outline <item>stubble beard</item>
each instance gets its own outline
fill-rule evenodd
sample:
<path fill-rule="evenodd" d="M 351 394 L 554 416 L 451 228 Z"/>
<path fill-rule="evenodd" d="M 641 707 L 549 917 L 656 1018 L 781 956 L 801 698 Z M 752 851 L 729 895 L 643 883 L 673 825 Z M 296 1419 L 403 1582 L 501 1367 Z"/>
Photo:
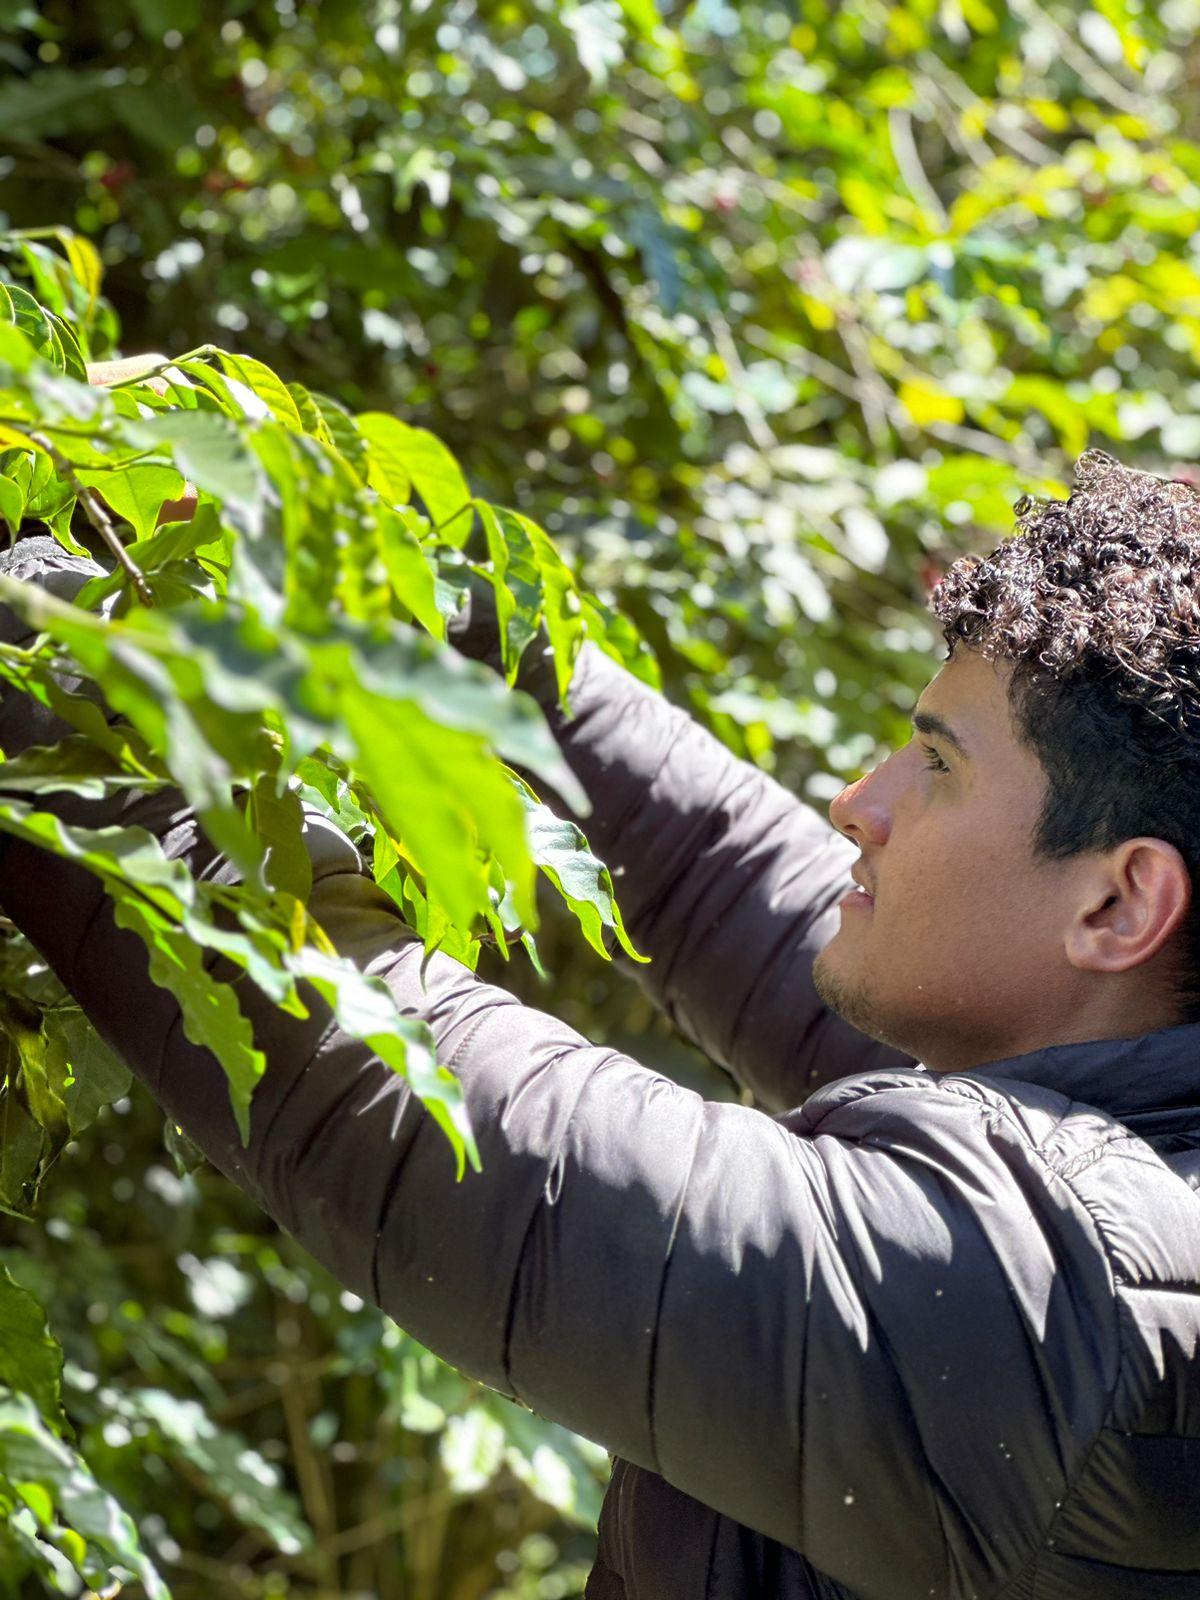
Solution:
<path fill-rule="evenodd" d="M 891 1043 L 886 1022 L 877 1009 L 866 980 L 845 978 L 837 972 L 826 948 L 817 955 L 812 968 L 812 982 L 817 995 L 827 1007 L 867 1036 L 885 1043 Z"/>
<path fill-rule="evenodd" d="M 812 967 L 812 982 L 816 993 L 826 1007 L 867 1037 L 900 1051 L 933 1070 L 950 1070 L 930 1067 L 928 1059 L 936 1040 L 931 1033 L 927 1014 L 893 1005 L 889 1008 L 880 1005 L 878 993 L 863 977 L 848 978 L 839 972 L 827 946 L 817 955 Z"/>

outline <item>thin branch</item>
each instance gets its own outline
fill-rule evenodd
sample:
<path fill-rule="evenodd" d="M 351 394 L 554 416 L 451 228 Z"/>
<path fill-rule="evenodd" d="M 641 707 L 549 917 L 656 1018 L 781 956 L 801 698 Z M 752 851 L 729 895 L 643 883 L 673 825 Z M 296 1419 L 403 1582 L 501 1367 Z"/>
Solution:
<path fill-rule="evenodd" d="M 947 422 L 934 422 L 926 425 L 924 431 L 948 443 L 1004 462 L 1027 474 L 1041 478 L 1048 476 L 1047 462 L 1025 448 L 977 429 Z"/>
<path fill-rule="evenodd" d="M 949 218 L 942 202 L 924 169 L 914 135 L 912 114 L 901 106 L 892 106 L 886 115 L 892 148 L 901 176 L 913 197 L 935 220 L 939 229 L 944 232 L 949 228 Z"/>
<path fill-rule="evenodd" d="M 1149 108 L 1146 100 L 1127 89 L 1100 64 L 1057 19 L 1034 0 L 1011 0 L 1011 10 L 1030 24 L 1047 28 L 1053 35 L 1063 60 L 1096 95 L 1123 112 L 1138 117 L 1144 117 Z"/>
<path fill-rule="evenodd" d="M 768 423 L 761 407 L 749 389 L 746 372 L 727 322 L 720 313 L 713 313 L 709 319 L 717 352 L 736 384 L 738 409 L 756 446 L 761 452 L 776 447 L 779 441 Z"/>
<path fill-rule="evenodd" d="M 329 1548 L 338 1531 L 336 1508 L 326 1463 L 313 1448 L 309 1428 L 309 1412 L 304 1391 L 310 1383 L 299 1379 L 296 1368 L 289 1365 L 279 1387 L 279 1397 L 305 1514 L 316 1537 L 316 1550 L 310 1554 L 320 1582 L 332 1591 L 337 1589 L 337 1563 Z M 289 1314 L 277 1307 L 277 1336 Z"/>
<path fill-rule="evenodd" d="M 746 340 L 798 367 L 806 374 L 859 406 L 873 442 L 886 442 L 886 428 L 888 421 L 900 431 L 912 429 L 889 388 L 872 368 L 868 374 L 855 362 L 855 375 L 849 374 L 832 362 L 812 351 L 800 346 L 780 346 L 779 342 L 756 340 L 752 331 L 747 331 Z M 853 363 L 855 356 L 845 335 L 851 330 L 843 329 L 843 343 Z"/>
<path fill-rule="evenodd" d="M 129 579 L 141 603 L 148 607 L 153 606 L 153 597 L 145 576 L 129 555 L 116 533 L 104 504 L 91 488 L 80 482 L 72 465 L 43 433 L 31 432 L 28 436 L 32 442 L 48 454 L 58 474 L 71 486 L 90 523 L 112 552 Z"/>
<path fill-rule="evenodd" d="M 83 184 L 84 180 L 79 162 L 41 141 L 15 139 L 10 142 L 19 155 L 13 159 L 16 164 L 8 171 L 42 178 L 48 174 L 56 181 Z M 26 151 L 31 158 L 27 166 L 24 160 Z"/>
<path fill-rule="evenodd" d="M 393 1534 L 406 1532 L 442 1508 L 446 1491 L 443 1485 L 436 1484 L 423 1494 L 410 1494 L 354 1526 L 334 1533 L 322 1542 L 322 1553 L 334 1558 L 340 1558 L 386 1539 Z M 292 1571 L 304 1569 L 312 1561 L 312 1552 L 306 1551 L 296 1554 L 276 1554 L 266 1558 L 261 1564 L 264 1571 Z"/>
<path fill-rule="evenodd" d="M 990 115 L 990 106 L 931 52 L 922 52 L 918 57 L 918 63 L 947 99 L 963 111 L 975 111 L 982 106 L 987 114 L 988 132 L 1034 166 L 1041 166 L 1055 162 L 1059 159 L 1056 151 L 1021 128 L 1007 126 L 999 117 Z M 989 148 L 988 157 L 993 158 Z"/>
<path fill-rule="evenodd" d="M 980 170 L 986 169 L 996 158 L 995 153 L 985 141 L 967 130 L 963 125 L 959 110 L 941 84 L 931 77 L 922 80 L 922 87 L 929 93 L 935 109 L 941 111 L 941 126 L 948 140 L 962 156 Z"/>
<path fill-rule="evenodd" d="M 850 395 L 861 407 L 869 438 L 876 449 L 888 445 L 888 422 L 907 439 L 911 438 L 911 428 L 906 415 L 896 403 L 892 392 L 870 359 L 865 338 L 850 296 L 836 292 L 828 276 L 822 254 L 809 239 L 798 235 L 796 242 L 799 253 L 819 274 L 828 299 L 836 297 L 835 326 L 855 374 Z M 831 370 L 845 377 L 832 363 L 823 363 Z M 812 375 L 821 376 L 813 367 Z"/>

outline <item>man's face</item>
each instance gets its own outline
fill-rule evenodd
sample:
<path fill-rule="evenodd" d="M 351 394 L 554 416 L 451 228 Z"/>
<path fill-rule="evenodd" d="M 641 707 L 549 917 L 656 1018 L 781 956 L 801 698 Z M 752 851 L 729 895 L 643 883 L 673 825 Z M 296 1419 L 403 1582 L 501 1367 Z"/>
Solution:
<path fill-rule="evenodd" d="M 1017 739 L 1005 690 L 1012 669 L 960 647 L 923 692 L 913 715 L 914 739 L 833 800 L 830 819 L 862 851 L 854 873 L 871 893 L 841 904 L 841 927 L 813 966 L 820 997 L 863 1031 L 902 1049 L 935 1070 L 954 1070 L 1023 1053 L 1057 1037 L 1065 1017 L 1082 998 L 1080 972 L 1065 959 L 1064 936 L 1077 903 L 1071 896 L 1073 861 L 1035 861 L 1031 845 L 1047 782 L 1039 760 Z"/>

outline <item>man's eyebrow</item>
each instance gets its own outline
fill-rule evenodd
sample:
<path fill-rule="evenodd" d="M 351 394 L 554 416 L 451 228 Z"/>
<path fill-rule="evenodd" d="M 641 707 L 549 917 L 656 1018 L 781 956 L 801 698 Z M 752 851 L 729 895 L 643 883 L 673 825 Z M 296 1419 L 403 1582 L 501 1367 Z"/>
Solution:
<path fill-rule="evenodd" d="M 920 733 L 939 738 L 955 752 L 962 760 L 971 760 L 970 754 L 954 730 L 937 714 L 919 709 L 913 712 L 911 720 L 914 728 Z"/>

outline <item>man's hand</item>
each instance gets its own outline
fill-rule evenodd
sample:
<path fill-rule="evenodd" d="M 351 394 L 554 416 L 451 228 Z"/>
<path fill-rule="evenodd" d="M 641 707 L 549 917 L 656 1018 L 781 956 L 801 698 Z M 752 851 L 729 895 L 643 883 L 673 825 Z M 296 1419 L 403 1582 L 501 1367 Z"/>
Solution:
<path fill-rule="evenodd" d="M 88 382 L 93 386 L 107 387 L 144 378 L 157 394 L 165 394 L 166 381 L 158 376 L 148 376 L 169 365 L 170 358 L 154 351 L 138 355 L 109 361 L 88 363 L 86 367 Z"/>

